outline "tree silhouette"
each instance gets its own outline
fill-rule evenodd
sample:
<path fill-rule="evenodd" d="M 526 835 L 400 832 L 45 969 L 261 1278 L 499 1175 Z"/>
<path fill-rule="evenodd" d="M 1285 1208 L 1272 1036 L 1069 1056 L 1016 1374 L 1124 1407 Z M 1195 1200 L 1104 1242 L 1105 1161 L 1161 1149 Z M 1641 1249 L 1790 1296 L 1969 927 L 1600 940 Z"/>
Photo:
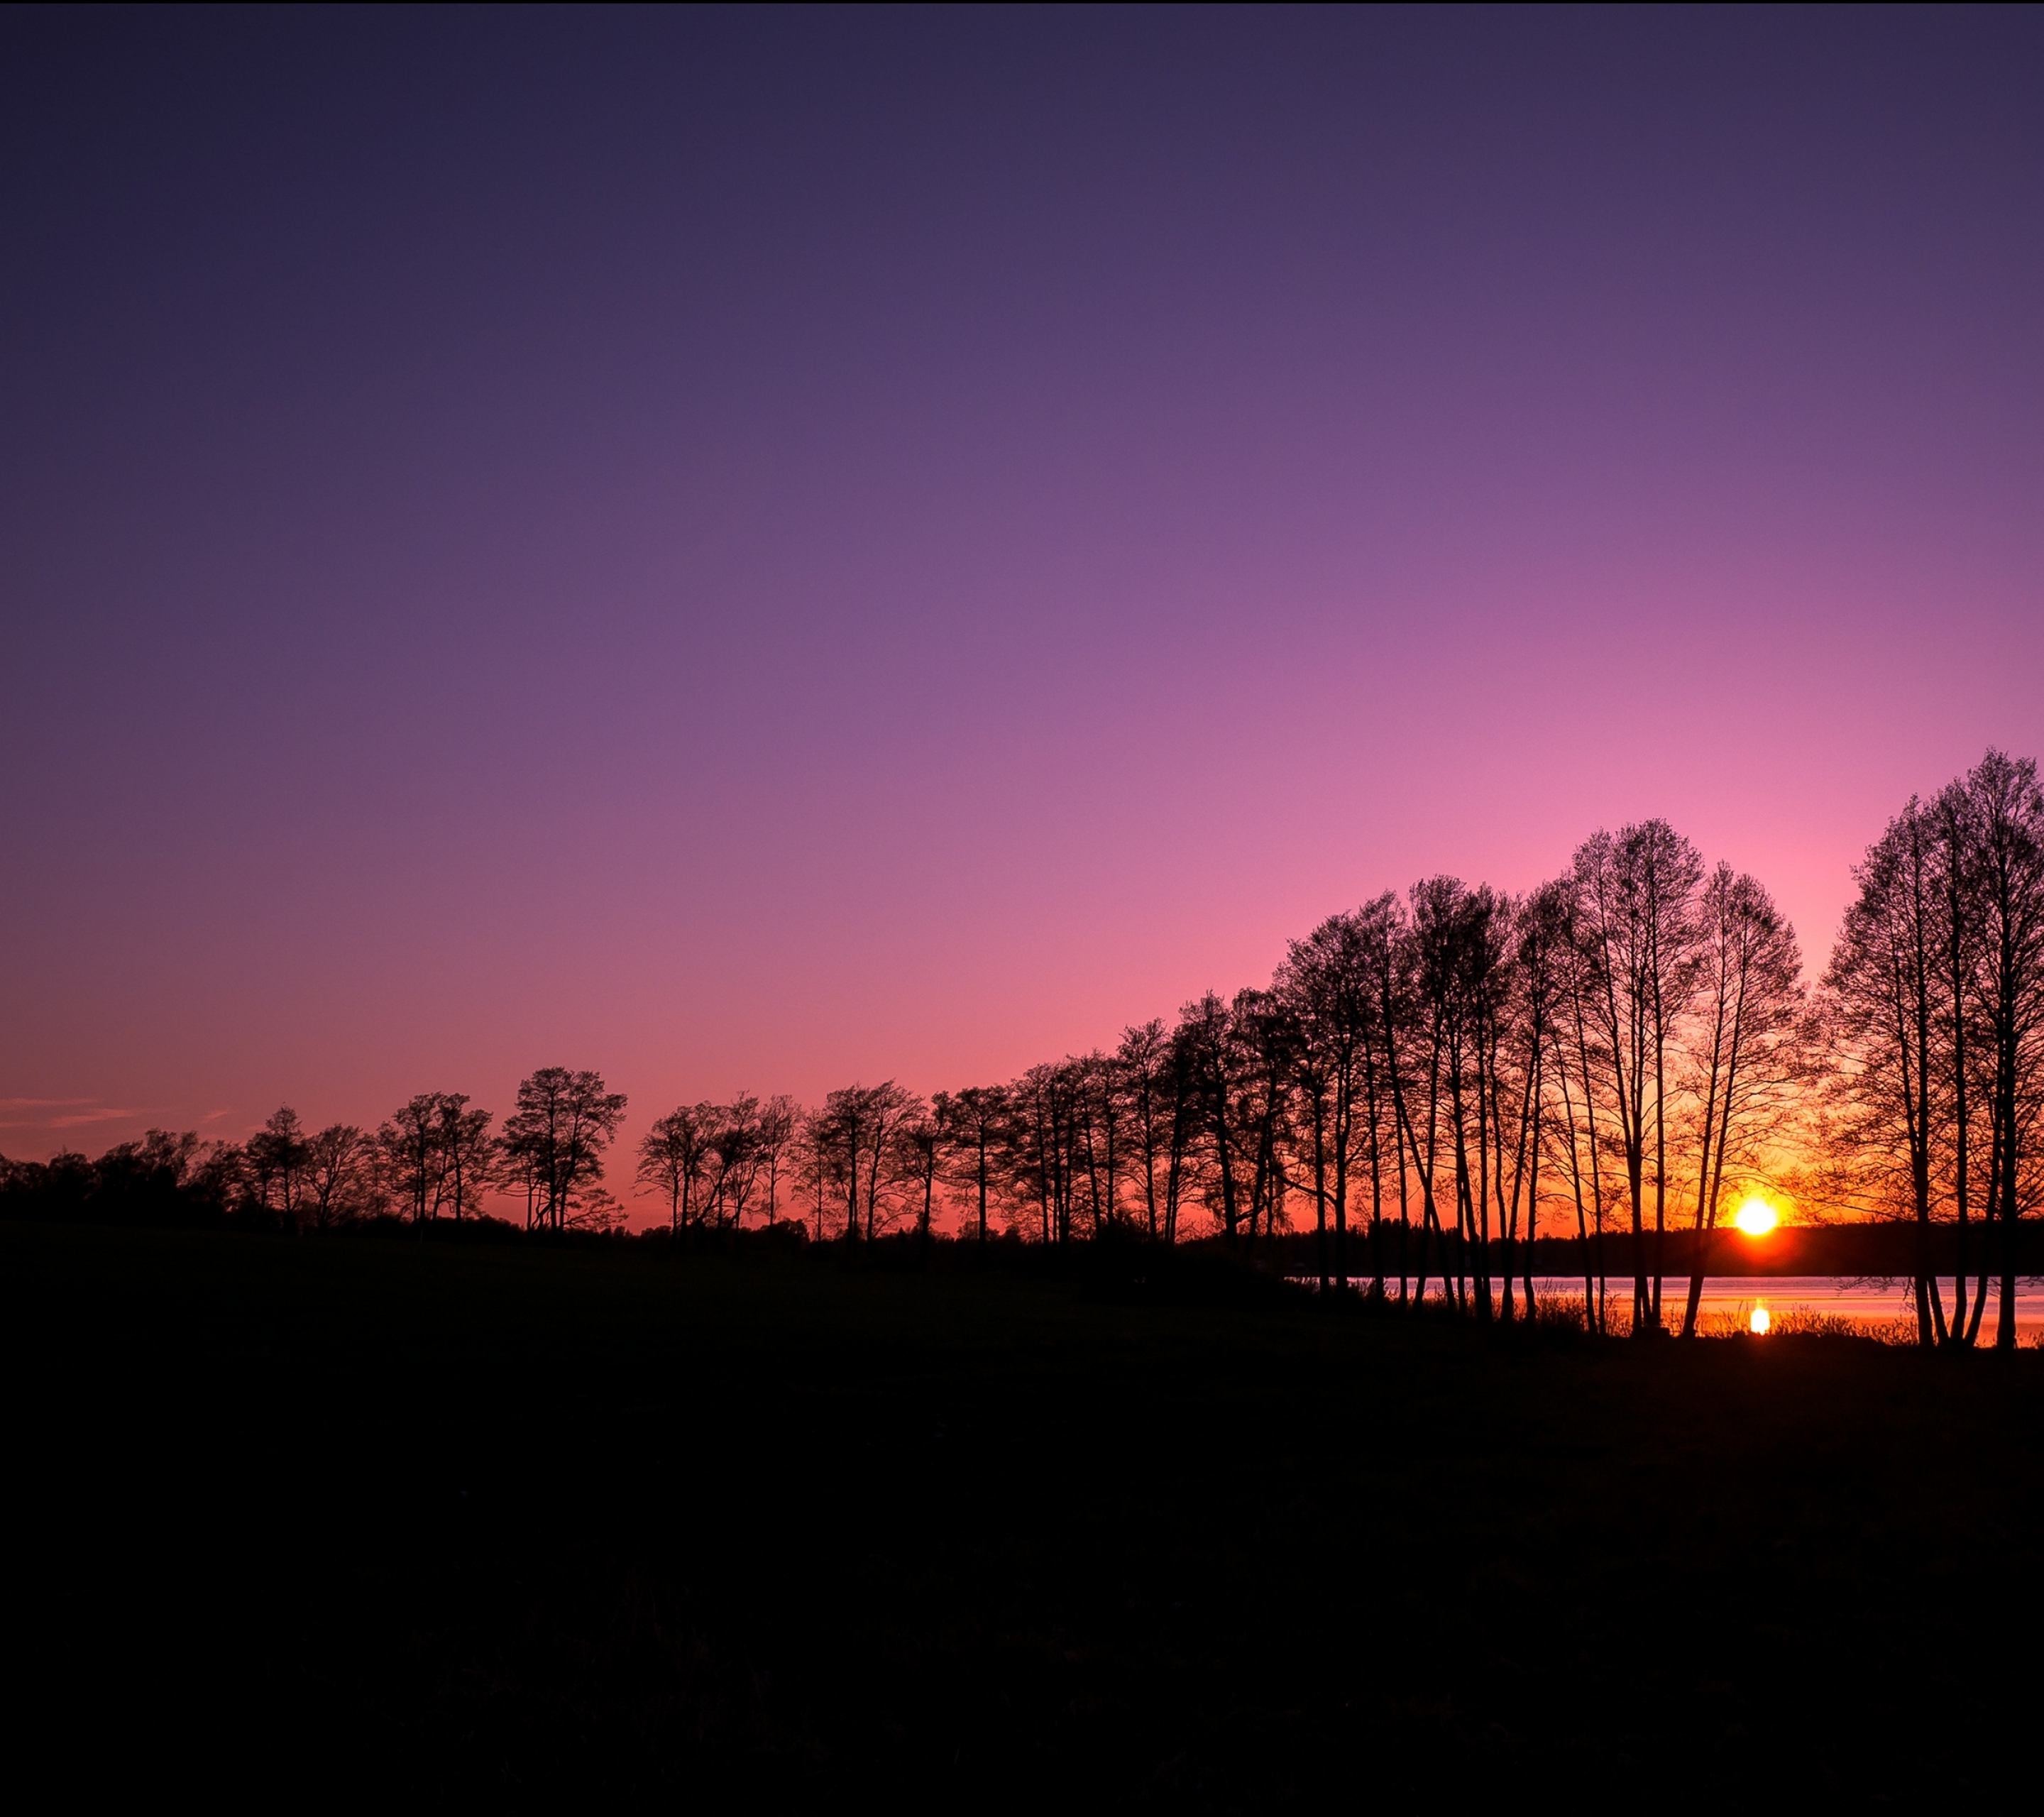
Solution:
<path fill-rule="evenodd" d="M 532 1074 L 518 1088 L 516 1109 L 505 1125 L 504 1149 L 526 1194 L 528 1227 L 563 1230 L 589 1216 L 605 1220 L 614 1201 L 590 1200 L 601 1182 L 604 1156 L 628 1106 L 624 1095 L 609 1093 L 600 1074 L 550 1066 Z"/>

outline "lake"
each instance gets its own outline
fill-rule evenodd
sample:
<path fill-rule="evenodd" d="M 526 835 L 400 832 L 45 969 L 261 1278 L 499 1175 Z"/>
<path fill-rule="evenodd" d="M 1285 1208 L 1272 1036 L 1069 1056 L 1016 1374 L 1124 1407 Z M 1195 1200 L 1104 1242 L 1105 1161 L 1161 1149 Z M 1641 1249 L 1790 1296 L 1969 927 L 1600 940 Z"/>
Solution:
<path fill-rule="evenodd" d="M 1765 1308 L 1777 1327 L 1794 1313 L 1849 1319 L 1873 1325 L 1915 1318 L 1910 1283 L 1830 1276 L 1709 1276 L 1705 1280 L 1700 1313 L 1706 1329 L 1746 1328 L 1755 1308 Z M 2026 1346 L 2044 1339 L 2044 1282 L 2034 1277 L 2018 1279 L 2017 1340 Z M 1535 1290 L 1543 1299 L 1581 1299 L 1581 1279 L 1535 1276 Z M 1678 1326 L 1689 1283 L 1685 1277 L 1663 1280 L 1664 1319 Z M 1608 1309 L 1621 1325 L 1630 1308 L 1631 1279 L 1612 1277 L 1608 1282 Z M 1992 1343 L 1998 1310 L 1998 1290 L 1991 1283 L 1989 1304 L 1982 1323 L 1982 1342 Z M 1940 1281 L 1948 1319 L 1952 1310 L 1951 1281 Z M 1438 1280 L 1429 1284 L 1431 1296 L 1439 1296 Z"/>

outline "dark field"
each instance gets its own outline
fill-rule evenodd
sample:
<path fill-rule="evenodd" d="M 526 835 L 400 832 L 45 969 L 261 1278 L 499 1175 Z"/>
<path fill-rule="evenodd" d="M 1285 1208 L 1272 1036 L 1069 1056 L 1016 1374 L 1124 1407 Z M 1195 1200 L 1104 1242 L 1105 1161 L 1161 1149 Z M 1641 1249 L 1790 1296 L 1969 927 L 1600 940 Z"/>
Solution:
<path fill-rule="evenodd" d="M 110 1776 L 304 1792 L 353 1782 L 667 1802 L 789 1796 L 824 1803 L 882 1788 L 917 1801 L 1267 1808 L 1295 1801 L 1405 1804 L 1552 1781 L 1592 1804 L 1639 1796 L 1677 1806 L 1808 1792 L 1896 1802 L 1999 1782 L 2021 1758 L 2037 1708 L 2044 1357 L 1944 1358 L 1809 1339 L 1642 1347 L 1331 1312 L 1198 1266 L 1161 1284 L 1104 1259 L 1081 1277 L 838 1261 L 0 1226 L 9 1380 L 10 1648 L 33 1690 L 13 1701 L 15 1765 L 44 1755 L 80 1792 Z"/>

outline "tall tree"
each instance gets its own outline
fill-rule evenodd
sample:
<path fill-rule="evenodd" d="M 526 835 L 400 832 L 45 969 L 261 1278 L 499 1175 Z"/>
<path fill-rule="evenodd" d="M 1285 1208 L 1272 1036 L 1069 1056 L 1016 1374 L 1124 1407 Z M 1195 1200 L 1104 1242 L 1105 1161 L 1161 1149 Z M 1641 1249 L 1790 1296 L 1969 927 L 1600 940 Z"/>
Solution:
<path fill-rule="evenodd" d="M 759 1162 L 766 1182 L 766 1222 L 770 1229 L 775 1223 L 778 1214 L 780 1181 L 804 1116 L 801 1108 L 793 1098 L 782 1093 L 769 1097 L 759 1110 L 756 1123 Z"/>
<path fill-rule="evenodd" d="M 327 1229 L 367 1214 L 375 1208 L 378 1182 L 377 1151 L 375 1141 L 356 1126 L 335 1124 L 305 1139 L 304 1208 L 306 1221 L 317 1229 Z"/>
<path fill-rule="evenodd" d="M 559 1231 L 582 1220 L 585 1199 L 600 1188 L 604 1157 L 628 1107 L 625 1096 L 609 1092 L 600 1074 L 551 1066 L 540 1069 L 519 1085 L 516 1109 L 505 1125 L 505 1151 L 519 1166 L 528 1193 L 528 1223 Z"/>
<path fill-rule="evenodd" d="M 1700 1112 L 1695 1151 L 1697 1185 L 1691 1274 L 1681 1328 L 1683 1337 L 1694 1336 L 1727 1166 L 1752 1162 L 1754 1140 L 1774 1135 L 1794 1102 L 1792 1093 L 1803 1074 L 1803 993 L 1800 955 L 1792 930 L 1758 882 L 1720 862 L 1703 889 L 1699 902 L 1700 993 L 1699 1038 L 1691 1062 L 1690 1094 Z"/>
<path fill-rule="evenodd" d="M 279 1108 L 246 1143 L 244 1150 L 252 1194 L 261 1208 L 295 1223 L 300 1216 L 305 1193 L 310 1152 L 297 1113 L 288 1106 Z"/>
<path fill-rule="evenodd" d="M 1590 971 L 1585 1001 L 1598 1026 L 1596 1050 L 1604 1071 L 1598 1092 L 1614 1119 L 1622 1151 L 1631 1208 L 1635 1260 L 1632 1329 L 1636 1332 L 1660 1329 L 1671 1127 L 1677 1121 L 1669 1069 L 1679 1062 L 1678 1031 L 1696 987 L 1697 936 L 1692 910 L 1704 866 L 1696 848 L 1661 820 L 1626 826 L 1616 836 L 1600 832 L 1578 849 L 1574 862 L 1578 936 Z M 1645 1237 L 1650 1189 L 1654 1239 L 1650 1252 Z"/>
<path fill-rule="evenodd" d="M 1909 1216 L 1915 1228 L 1914 1289 L 1919 1342 L 1927 1347 L 1951 1337 L 1936 1276 L 1931 1227 L 1956 1096 L 1950 1036 L 1964 1020 L 1946 964 L 1950 894 L 1941 887 L 1940 828 L 1913 797 L 1854 871 L 1859 893 L 1849 906 L 1820 990 L 1821 1021 L 1831 1051 L 1829 1155 L 1862 1208 Z"/>
<path fill-rule="evenodd" d="M 434 1135 L 438 1149 L 442 1202 L 456 1220 L 478 1215 L 483 1197 L 495 1186 L 498 1146 L 489 1127 L 493 1116 L 487 1110 L 472 1108 L 465 1093 L 434 1093 Z"/>
<path fill-rule="evenodd" d="M 1323 1293 L 1331 1285 L 1345 1292 L 1349 1283 L 1349 1180 L 1355 1145 L 1358 1100 L 1362 1101 L 1366 1139 L 1376 1133 L 1369 1116 L 1370 1038 L 1375 1020 L 1367 921 L 1361 913 L 1329 917 L 1303 940 L 1292 942 L 1273 988 L 1289 1008 L 1297 1036 L 1297 1072 L 1316 1208 L 1316 1265 Z M 1329 1220 L 1334 1227 L 1331 1258 L 1327 1241 Z"/>
<path fill-rule="evenodd" d="M 892 1137 L 897 1176 L 912 1189 L 917 1246 L 926 1253 L 931 1239 L 936 1191 L 944 1153 L 944 1139 L 935 1115 L 927 1110 L 911 1114 L 896 1126 Z"/>
<path fill-rule="evenodd" d="M 952 1184 L 966 1193 L 974 1215 L 974 1233 L 982 1249 L 988 1240 L 989 1199 L 998 1185 L 1000 1158 L 1009 1111 L 1006 1094 L 998 1087 L 966 1087 L 955 1093 L 937 1093 L 932 1103 L 936 1126 L 951 1160 Z"/>
<path fill-rule="evenodd" d="M 734 1230 L 741 1227 L 743 1213 L 759 1174 L 761 1162 L 759 1130 L 759 1101 L 755 1096 L 743 1093 L 730 1104 L 711 1108 L 712 1129 L 709 1141 L 710 1171 L 707 1197 L 709 1216 L 720 1230 L 728 1219 Z"/>
<path fill-rule="evenodd" d="M 445 1158 L 440 1136 L 440 1093 L 428 1093 L 415 1095 L 380 1127 L 376 1137 L 386 1177 L 402 1210 L 415 1223 L 424 1223 L 438 1215 L 445 1185 Z"/>
<path fill-rule="evenodd" d="M 1990 1166 L 1988 1216 L 1998 1227 L 2000 1274 L 1996 1347 L 2011 1350 L 2016 1343 L 2016 1223 L 2021 1214 L 2044 1066 L 2044 799 L 2034 760 L 2015 760 L 1992 748 L 1956 789 L 1951 817 L 1963 830 L 1970 904 L 1976 922 L 1977 963 L 1973 995 L 1990 1052 Z"/>
<path fill-rule="evenodd" d="M 669 1199 L 671 1232 L 677 1235 L 694 1223 L 698 1210 L 698 1193 L 709 1158 L 717 1108 L 706 1102 L 679 1107 L 655 1122 L 639 1144 L 636 1174 L 637 1181 Z"/>

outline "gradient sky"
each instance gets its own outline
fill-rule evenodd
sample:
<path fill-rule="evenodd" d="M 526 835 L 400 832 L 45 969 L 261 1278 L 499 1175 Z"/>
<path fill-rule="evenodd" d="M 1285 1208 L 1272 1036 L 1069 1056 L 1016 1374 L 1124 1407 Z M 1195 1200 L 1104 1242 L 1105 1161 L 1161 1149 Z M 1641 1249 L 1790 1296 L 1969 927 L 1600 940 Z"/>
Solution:
<path fill-rule="evenodd" d="M 1268 971 L 1317 918 L 1436 870 L 1523 889 L 1595 828 L 1658 812 L 1774 889 L 1820 963 L 1862 851 L 1911 791 L 1934 789 L 1992 744 L 2044 751 L 2044 17 L 1825 13 L 22 15 L 0 17 L 0 1150 L 98 1149 L 156 1124 L 238 1136 L 286 1100 L 310 1123 L 376 1120 L 416 1090 L 463 1089 L 499 1112 L 536 1065 L 594 1066 L 633 1100 L 629 1136 L 679 1100 L 896 1078 L 922 1089 L 999 1078 Z"/>

